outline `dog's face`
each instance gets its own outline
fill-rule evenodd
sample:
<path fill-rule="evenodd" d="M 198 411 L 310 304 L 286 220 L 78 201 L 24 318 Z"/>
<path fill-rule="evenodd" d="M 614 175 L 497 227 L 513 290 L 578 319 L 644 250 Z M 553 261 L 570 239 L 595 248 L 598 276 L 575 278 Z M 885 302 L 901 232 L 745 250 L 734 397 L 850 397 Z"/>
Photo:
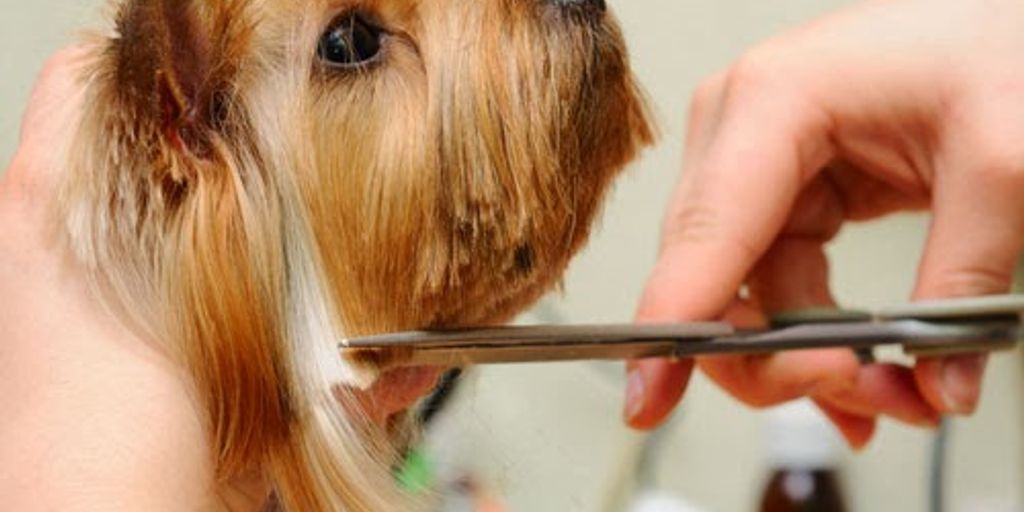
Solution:
<path fill-rule="evenodd" d="M 620 35 L 598 0 L 446 0 L 434 1 L 382 0 L 322 5 L 319 41 L 309 41 L 311 116 L 308 132 L 314 171 L 300 177 L 328 278 L 350 331 L 361 333 L 429 327 L 477 325 L 504 321 L 550 287 L 586 237 L 595 212 L 610 180 L 650 137 L 629 72 Z"/>

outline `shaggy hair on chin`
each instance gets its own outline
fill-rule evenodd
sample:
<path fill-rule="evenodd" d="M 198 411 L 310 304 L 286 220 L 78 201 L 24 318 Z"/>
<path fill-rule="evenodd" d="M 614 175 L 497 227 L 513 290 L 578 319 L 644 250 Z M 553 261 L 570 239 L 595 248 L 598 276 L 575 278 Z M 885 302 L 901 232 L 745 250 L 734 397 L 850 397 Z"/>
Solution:
<path fill-rule="evenodd" d="M 642 102 L 630 74 L 623 41 L 610 14 L 573 3 L 530 0 L 127 0 L 118 4 L 115 35 L 94 40 L 82 76 L 87 92 L 86 107 L 67 156 L 70 173 L 63 184 L 60 214 L 67 245 L 91 273 L 98 294 L 137 331 L 187 368 L 205 418 L 220 483 L 254 472 L 267 477 L 282 508 L 298 511 L 409 509 L 411 501 L 392 484 L 393 438 L 364 417 L 352 396 L 402 354 L 338 357 L 337 342 L 347 336 L 411 329 L 470 326 L 503 323 L 555 285 L 573 253 L 580 248 L 611 180 L 651 137 Z M 344 66 L 323 47 L 331 33 L 356 50 Z"/>

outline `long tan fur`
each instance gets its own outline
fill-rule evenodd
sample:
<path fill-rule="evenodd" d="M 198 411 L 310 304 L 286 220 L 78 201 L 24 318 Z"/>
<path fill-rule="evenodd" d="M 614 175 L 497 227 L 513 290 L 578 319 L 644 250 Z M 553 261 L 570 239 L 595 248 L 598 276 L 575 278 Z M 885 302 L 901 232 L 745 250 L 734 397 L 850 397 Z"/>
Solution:
<path fill-rule="evenodd" d="M 296 511 L 405 509 L 410 503 L 391 482 L 388 468 L 395 458 L 384 429 L 361 415 L 352 391 L 367 384 L 385 362 L 340 358 L 334 347 L 343 336 L 408 329 L 492 324 L 505 321 L 550 288 L 587 237 L 589 225 L 612 178 L 651 137 L 627 64 L 621 37 L 609 16 L 537 0 L 127 0 L 119 7 L 116 36 L 95 44 L 84 76 L 89 104 L 68 155 L 71 171 L 62 189 L 62 215 L 69 245 L 92 272 L 98 293 L 139 331 L 190 370 L 197 403 L 202 404 L 221 483 L 253 470 L 269 479 L 283 508 Z M 379 59 L 344 73 L 323 66 L 315 50 L 326 25 L 349 12 L 372 20 L 386 30 Z"/>

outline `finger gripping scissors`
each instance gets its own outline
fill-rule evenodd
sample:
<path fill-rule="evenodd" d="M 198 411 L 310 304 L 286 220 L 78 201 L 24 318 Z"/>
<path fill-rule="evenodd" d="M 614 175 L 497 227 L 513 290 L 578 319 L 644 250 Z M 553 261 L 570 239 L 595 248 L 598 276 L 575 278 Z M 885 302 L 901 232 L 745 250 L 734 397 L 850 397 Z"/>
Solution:
<path fill-rule="evenodd" d="M 661 357 L 683 358 L 696 356 L 733 354 L 740 355 L 768 354 L 783 351 L 834 348 L 849 348 L 864 352 L 882 346 L 901 346 L 908 355 L 929 356 L 984 352 L 1013 348 L 1022 338 L 1022 316 L 1024 312 L 1024 295 L 1002 295 L 973 298 L 927 301 L 886 308 L 877 311 L 813 310 L 798 311 L 773 317 L 771 328 L 759 330 L 740 330 L 725 322 L 704 322 L 650 325 L 547 325 L 496 327 L 440 331 L 413 331 L 344 339 L 339 344 L 339 350 L 380 351 L 404 350 L 412 355 L 398 363 L 404 366 L 463 366 L 477 364 L 639 359 Z"/>

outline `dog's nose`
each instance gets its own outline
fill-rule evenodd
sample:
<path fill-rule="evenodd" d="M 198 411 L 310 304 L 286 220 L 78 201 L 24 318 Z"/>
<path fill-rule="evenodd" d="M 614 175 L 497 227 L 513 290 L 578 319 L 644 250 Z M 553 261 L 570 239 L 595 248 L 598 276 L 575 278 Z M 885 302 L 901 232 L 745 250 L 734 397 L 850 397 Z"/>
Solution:
<path fill-rule="evenodd" d="M 606 5 L 605 0 L 549 0 L 550 2 L 559 7 L 577 9 L 592 9 L 603 13 L 606 9 Z"/>

